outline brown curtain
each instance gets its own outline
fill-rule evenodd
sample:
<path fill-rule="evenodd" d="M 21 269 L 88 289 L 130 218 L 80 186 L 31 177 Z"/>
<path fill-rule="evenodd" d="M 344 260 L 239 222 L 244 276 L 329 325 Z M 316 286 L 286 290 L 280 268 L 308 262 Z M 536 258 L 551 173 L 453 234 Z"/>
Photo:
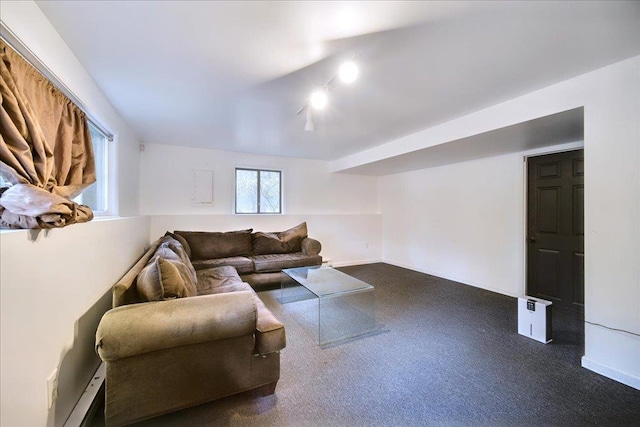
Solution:
<path fill-rule="evenodd" d="M 94 215 L 88 206 L 76 204 L 70 201 L 96 180 L 94 156 L 86 115 L 48 80 L 2 40 L 0 40 L 0 98 L 2 106 L 0 113 L 0 172 L 5 180 L 13 184 L 0 195 L 0 225 L 15 228 L 53 228 L 91 220 Z"/>

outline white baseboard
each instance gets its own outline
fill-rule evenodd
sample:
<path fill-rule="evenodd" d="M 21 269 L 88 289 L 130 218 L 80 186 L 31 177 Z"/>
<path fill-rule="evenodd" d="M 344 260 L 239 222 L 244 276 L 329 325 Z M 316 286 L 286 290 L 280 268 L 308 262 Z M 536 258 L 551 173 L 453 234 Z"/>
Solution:
<path fill-rule="evenodd" d="M 628 374 L 617 370 L 606 365 L 600 363 L 583 355 L 581 362 L 582 367 L 609 378 L 634 388 L 640 391 L 640 378 Z"/>
<path fill-rule="evenodd" d="M 342 262 L 338 262 L 332 263 L 333 268 L 334 267 L 344 267 L 357 265 L 361 265 L 377 263 L 383 262 L 382 260 L 378 259 L 374 260 L 362 260 L 358 261 Z"/>

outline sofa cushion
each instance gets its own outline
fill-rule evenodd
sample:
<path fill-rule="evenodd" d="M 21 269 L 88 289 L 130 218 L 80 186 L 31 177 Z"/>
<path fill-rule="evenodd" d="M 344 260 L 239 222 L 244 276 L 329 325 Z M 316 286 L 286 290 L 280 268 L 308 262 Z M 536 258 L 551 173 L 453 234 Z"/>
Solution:
<path fill-rule="evenodd" d="M 136 286 L 140 298 L 146 301 L 155 301 L 192 296 L 196 295 L 195 288 L 185 280 L 186 267 L 180 260 L 164 259 L 159 256 L 155 256 L 138 274 Z M 181 265 L 183 268 L 181 272 Z"/>
<path fill-rule="evenodd" d="M 193 265 L 195 270 L 199 270 L 207 268 L 213 268 L 223 266 L 231 266 L 235 268 L 239 274 L 245 274 L 250 273 L 254 271 L 254 266 L 252 260 L 246 257 L 228 257 L 224 258 L 205 260 L 201 260 L 193 261 Z"/>
<path fill-rule="evenodd" d="M 266 254 L 279 254 L 295 252 L 299 251 L 300 245 L 300 241 L 299 237 L 295 236 L 287 241 L 282 237 L 275 233 L 270 233 L 258 232 L 253 234 L 252 239 L 253 253 L 257 255 Z"/>
<path fill-rule="evenodd" d="M 168 231 L 165 233 L 165 237 L 170 237 L 178 241 L 183 247 L 188 257 L 191 257 L 191 251 L 190 247 L 188 243 L 185 238 L 181 236 Z"/>
<path fill-rule="evenodd" d="M 224 266 L 220 267 L 210 268 L 199 270 L 197 270 L 197 275 L 198 279 L 197 284 L 197 289 L 198 295 L 207 295 L 211 293 L 214 288 L 241 283 L 243 283 L 235 268 L 231 266 Z"/>
<path fill-rule="evenodd" d="M 181 236 L 185 239 L 190 247 L 192 260 L 200 260 L 222 258 L 246 255 L 250 254 L 252 249 L 251 244 L 251 235 L 252 229 L 227 232 L 203 232 L 175 231 L 174 234 Z"/>
<path fill-rule="evenodd" d="M 249 284 L 244 282 L 238 282 L 219 286 L 215 286 L 210 288 L 207 294 L 211 295 L 214 294 L 234 292 L 253 290 Z"/>
<path fill-rule="evenodd" d="M 297 252 L 301 251 L 301 240 L 308 236 L 306 221 L 297 226 L 276 234 L 285 242 L 292 246 L 291 252 Z"/>
<path fill-rule="evenodd" d="M 249 257 L 253 260 L 256 272 L 273 272 L 288 268 L 293 268 L 307 266 L 318 265 L 322 264 L 322 257 L 318 256 L 309 256 L 299 252 L 296 253 L 260 255 L 256 255 Z"/>
<path fill-rule="evenodd" d="M 197 280 L 195 269 L 181 244 L 176 240 L 169 238 L 171 240 L 164 240 L 168 238 L 163 238 L 160 245 L 154 255 L 157 255 L 165 259 L 172 259 L 180 261 L 185 265 L 186 270 L 190 276 L 187 280 L 195 287 Z M 182 267 L 180 271 L 185 271 Z"/>
<path fill-rule="evenodd" d="M 164 235 L 160 240 L 160 247 L 168 247 L 178 255 L 183 262 L 190 262 L 190 258 L 188 253 L 184 247 L 179 240 L 174 238 L 170 236 Z"/>

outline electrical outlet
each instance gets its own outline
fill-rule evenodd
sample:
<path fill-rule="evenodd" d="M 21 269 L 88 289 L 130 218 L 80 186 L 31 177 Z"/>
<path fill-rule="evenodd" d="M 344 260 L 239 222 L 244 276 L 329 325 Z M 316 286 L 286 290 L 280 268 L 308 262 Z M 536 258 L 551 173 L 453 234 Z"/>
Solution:
<path fill-rule="evenodd" d="M 47 393 L 48 409 L 51 409 L 57 398 L 58 394 L 58 369 L 56 368 L 51 374 L 47 380 Z"/>

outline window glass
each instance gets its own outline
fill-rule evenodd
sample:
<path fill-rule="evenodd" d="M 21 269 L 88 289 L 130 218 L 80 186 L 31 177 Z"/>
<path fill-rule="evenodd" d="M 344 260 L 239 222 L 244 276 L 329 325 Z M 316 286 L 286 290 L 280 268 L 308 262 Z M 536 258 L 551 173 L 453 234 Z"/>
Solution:
<path fill-rule="evenodd" d="M 238 169 L 236 172 L 236 213 L 257 213 L 257 200 L 256 193 L 258 178 L 258 171 L 252 170 L 244 170 Z"/>
<path fill-rule="evenodd" d="M 108 209 L 107 202 L 108 179 L 107 172 L 107 167 L 108 139 L 106 135 L 90 123 L 89 125 L 95 159 L 96 175 L 96 182 L 85 189 L 74 201 L 81 204 L 88 205 L 94 212 L 94 214 L 106 214 Z"/>
<path fill-rule="evenodd" d="M 274 171 L 260 171 L 260 213 L 281 213 L 280 200 L 280 172 Z"/>
<path fill-rule="evenodd" d="M 282 212 L 281 207 L 281 171 L 236 168 L 236 213 L 241 214 L 278 214 Z"/>

